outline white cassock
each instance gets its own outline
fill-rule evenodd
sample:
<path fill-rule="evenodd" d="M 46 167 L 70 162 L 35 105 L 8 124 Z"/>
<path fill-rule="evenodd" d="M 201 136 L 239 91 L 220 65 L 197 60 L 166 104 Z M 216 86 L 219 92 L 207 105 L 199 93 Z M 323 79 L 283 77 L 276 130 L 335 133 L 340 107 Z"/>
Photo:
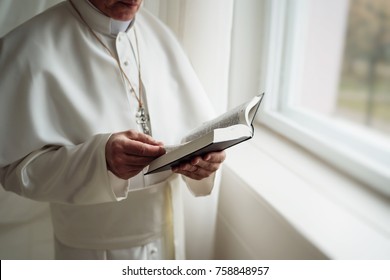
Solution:
<path fill-rule="evenodd" d="M 112 133 L 131 129 L 142 131 L 136 121 L 137 101 L 121 73 L 115 60 L 95 38 L 69 2 L 65 1 L 29 21 L 3 37 L 0 42 L 0 130 L 0 175 L 1 183 L 5 189 L 35 200 L 50 202 L 55 235 L 60 258 L 183 258 L 180 199 L 177 192 L 182 182 L 181 178 L 169 171 L 153 175 L 140 174 L 129 180 L 121 180 L 106 170 L 105 144 Z M 138 93 L 138 65 L 141 64 L 142 81 L 145 91 L 144 97 L 150 117 L 153 137 L 167 144 L 177 144 L 186 132 L 213 116 L 211 105 L 182 49 L 170 31 L 149 13 L 141 9 L 130 26 L 123 26 L 103 15 L 85 0 L 72 0 L 87 23 L 116 56 Z M 208 195 L 212 189 L 215 175 L 202 181 L 184 180 L 195 195 Z M 134 27 L 138 38 L 138 52 L 134 37 Z"/>

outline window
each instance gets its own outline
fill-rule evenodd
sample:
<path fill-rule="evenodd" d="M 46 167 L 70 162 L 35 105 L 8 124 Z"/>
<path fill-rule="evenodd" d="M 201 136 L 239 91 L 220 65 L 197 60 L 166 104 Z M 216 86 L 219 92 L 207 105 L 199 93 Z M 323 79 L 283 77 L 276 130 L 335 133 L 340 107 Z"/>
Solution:
<path fill-rule="evenodd" d="M 382 0 L 355 0 L 350 3 L 348 22 L 345 38 L 345 44 L 338 92 L 334 114 L 339 117 L 346 118 L 351 121 L 359 123 L 369 128 L 380 132 L 390 136 L 390 2 Z"/>
<path fill-rule="evenodd" d="M 329 1 L 317 0 L 274 0 L 268 2 L 268 34 L 266 40 L 268 44 L 265 59 L 263 81 L 267 93 L 262 120 L 267 125 L 293 140 L 345 172 L 386 195 L 390 194 L 390 3 L 384 0 L 333 0 Z"/>

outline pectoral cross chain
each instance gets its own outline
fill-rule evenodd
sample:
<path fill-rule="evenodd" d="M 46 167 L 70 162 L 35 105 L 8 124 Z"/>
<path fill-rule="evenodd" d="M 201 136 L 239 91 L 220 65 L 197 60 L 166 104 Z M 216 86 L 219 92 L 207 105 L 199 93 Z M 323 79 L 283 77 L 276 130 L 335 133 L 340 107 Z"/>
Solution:
<path fill-rule="evenodd" d="M 149 115 L 146 113 L 144 108 L 140 106 L 136 114 L 136 123 L 140 125 L 142 129 L 144 134 L 150 135 L 150 122 Z"/>

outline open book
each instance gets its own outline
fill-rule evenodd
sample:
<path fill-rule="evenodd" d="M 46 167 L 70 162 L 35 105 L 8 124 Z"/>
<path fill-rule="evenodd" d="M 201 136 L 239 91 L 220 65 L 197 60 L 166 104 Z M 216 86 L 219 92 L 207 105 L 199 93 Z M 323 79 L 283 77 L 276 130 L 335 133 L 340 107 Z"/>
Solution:
<path fill-rule="evenodd" d="M 253 99 L 235 108 L 234 108 L 214 119 L 205 123 L 199 127 L 193 130 L 182 139 L 183 144 L 171 147 L 166 147 L 167 153 L 157 158 L 150 163 L 147 174 L 168 170 L 181 163 L 189 160 L 196 156 L 207 154 L 208 152 L 220 151 L 252 138 L 254 133 L 254 129 L 252 124 L 261 102 L 264 95 L 264 93 L 254 97 Z"/>

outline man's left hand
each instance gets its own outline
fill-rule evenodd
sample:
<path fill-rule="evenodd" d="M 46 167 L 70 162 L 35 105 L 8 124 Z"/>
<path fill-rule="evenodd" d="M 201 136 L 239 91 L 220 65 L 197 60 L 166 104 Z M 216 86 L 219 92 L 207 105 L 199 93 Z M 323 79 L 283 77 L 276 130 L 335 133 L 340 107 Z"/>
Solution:
<path fill-rule="evenodd" d="M 195 180 L 200 180 L 208 177 L 216 171 L 217 171 L 225 159 L 226 155 L 225 151 L 221 151 L 219 152 L 212 152 L 202 156 L 195 157 L 188 162 L 180 164 L 180 165 L 173 168 L 172 167 L 172 171 L 176 173 L 181 174 Z"/>

